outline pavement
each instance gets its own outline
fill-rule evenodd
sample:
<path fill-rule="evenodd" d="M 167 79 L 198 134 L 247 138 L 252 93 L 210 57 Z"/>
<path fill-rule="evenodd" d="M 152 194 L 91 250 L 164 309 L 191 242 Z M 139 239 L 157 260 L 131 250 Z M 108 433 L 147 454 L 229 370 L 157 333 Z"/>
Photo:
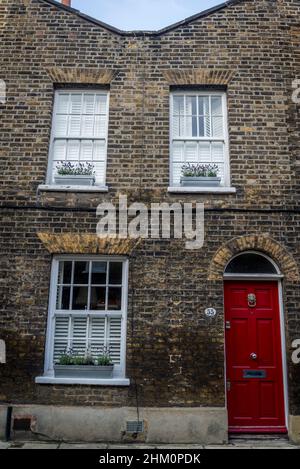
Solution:
<path fill-rule="evenodd" d="M 126 449 L 171 449 L 183 449 L 187 450 L 206 449 L 300 449 L 300 446 L 293 445 L 286 439 L 263 439 L 236 439 L 230 440 L 228 444 L 222 445 L 197 445 L 193 444 L 187 445 L 181 445 L 171 444 L 167 445 L 133 444 L 117 444 L 95 443 L 74 443 L 45 441 L 14 441 L 6 442 L 0 441 L 0 450 L 5 449 L 90 449 L 103 450 Z"/>

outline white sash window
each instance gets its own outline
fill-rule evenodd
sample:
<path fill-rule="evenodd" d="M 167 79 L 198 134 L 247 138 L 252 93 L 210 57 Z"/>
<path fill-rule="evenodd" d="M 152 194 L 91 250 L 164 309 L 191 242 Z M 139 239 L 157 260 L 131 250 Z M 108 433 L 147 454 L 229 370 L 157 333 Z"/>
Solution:
<path fill-rule="evenodd" d="M 197 92 L 191 91 L 177 92 L 173 91 L 171 94 L 170 109 L 170 148 L 171 155 L 170 182 L 171 186 L 176 186 L 180 185 L 183 165 L 189 163 L 192 165 L 217 165 L 218 169 L 218 175 L 221 179 L 221 186 L 230 186 L 228 140 L 226 94 L 223 92 Z"/>
<path fill-rule="evenodd" d="M 90 355 L 95 359 L 104 353 L 109 353 L 114 365 L 113 378 L 125 378 L 126 313 L 127 305 L 127 277 L 128 261 L 123 258 L 101 257 L 94 256 L 90 257 L 81 256 L 77 257 L 61 256 L 53 259 L 50 295 L 48 328 L 45 372 L 45 376 L 53 376 L 53 366 L 59 363 L 60 356 L 65 353 L 71 353 L 76 356 Z"/>
<path fill-rule="evenodd" d="M 77 165 L 81 163 L 85 165 L 88 163 L 92 165 L 95 175 L 95 184 L 102 186 L 105 184 L 106 171 L 107 147 L 109 95 L 107 91 L 103 90 L 99 91 L 88 90 L 84 91 L 64 90 L 59 90 L 55 92 L 55 97 L 48 173 L 48 184 L 56 184 L 54 179 L 57 172 L 57 167 L 63 162 L 69 162 L 73 165 Z"/>

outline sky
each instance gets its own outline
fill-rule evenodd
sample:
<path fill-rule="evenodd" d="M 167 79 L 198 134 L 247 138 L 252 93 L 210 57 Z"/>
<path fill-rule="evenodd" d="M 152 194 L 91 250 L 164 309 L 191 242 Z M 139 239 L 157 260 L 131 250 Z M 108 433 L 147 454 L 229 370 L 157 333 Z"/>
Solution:
<path fill-rule="evenodd" d="M 219 4 L 226 0 L 72 0 L 72 7 L 77 9 L 91 16 L 111 25 L 123 30 L 157 30 Z"/>

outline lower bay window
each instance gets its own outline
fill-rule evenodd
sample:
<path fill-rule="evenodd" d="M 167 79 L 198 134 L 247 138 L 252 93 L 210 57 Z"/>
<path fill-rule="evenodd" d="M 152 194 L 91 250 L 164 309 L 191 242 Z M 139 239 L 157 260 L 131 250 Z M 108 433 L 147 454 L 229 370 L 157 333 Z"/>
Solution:
<path fill-rule="evenodd" d="M 108 384 L 125 385 L 129 383 L 125 376 L 126 319 L 127 299 L 127 279 L 128 261 L 123 258 L 91 256 L 93 257 L 80 256 L 72 257 L 67 255 L 54 258 L 52 267 L 46 352 L 44 376 L 36 378 L 37 383 L 61 382 L 63 384 L 74 383 L 85 384 Z M 104 366 L 104 375 L 100 369 L 104 358 L 109 362 L 109 367 L 112 371 L 109 377 L 106 372 L 108 368 Z"/>

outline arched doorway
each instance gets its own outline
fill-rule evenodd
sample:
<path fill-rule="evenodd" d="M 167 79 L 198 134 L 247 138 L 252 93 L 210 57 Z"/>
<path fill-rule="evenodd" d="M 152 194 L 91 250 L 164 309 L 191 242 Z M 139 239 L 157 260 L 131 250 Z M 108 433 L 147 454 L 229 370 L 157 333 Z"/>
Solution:
<path fill-rule="evenodd" d="M 286 419 L 285 382 L 283 360 L 283 338 L 284 334 L 281 315 L 282 311 L 281 296 L 281 273 L 274 261 L 264 254 L 252 251 L 246 251 L 235 256 L 227 263 L 224 273 L 225 338 L 226 350 L 226 382 L 229 425 L 229 433 L 287 433 Z"/>

